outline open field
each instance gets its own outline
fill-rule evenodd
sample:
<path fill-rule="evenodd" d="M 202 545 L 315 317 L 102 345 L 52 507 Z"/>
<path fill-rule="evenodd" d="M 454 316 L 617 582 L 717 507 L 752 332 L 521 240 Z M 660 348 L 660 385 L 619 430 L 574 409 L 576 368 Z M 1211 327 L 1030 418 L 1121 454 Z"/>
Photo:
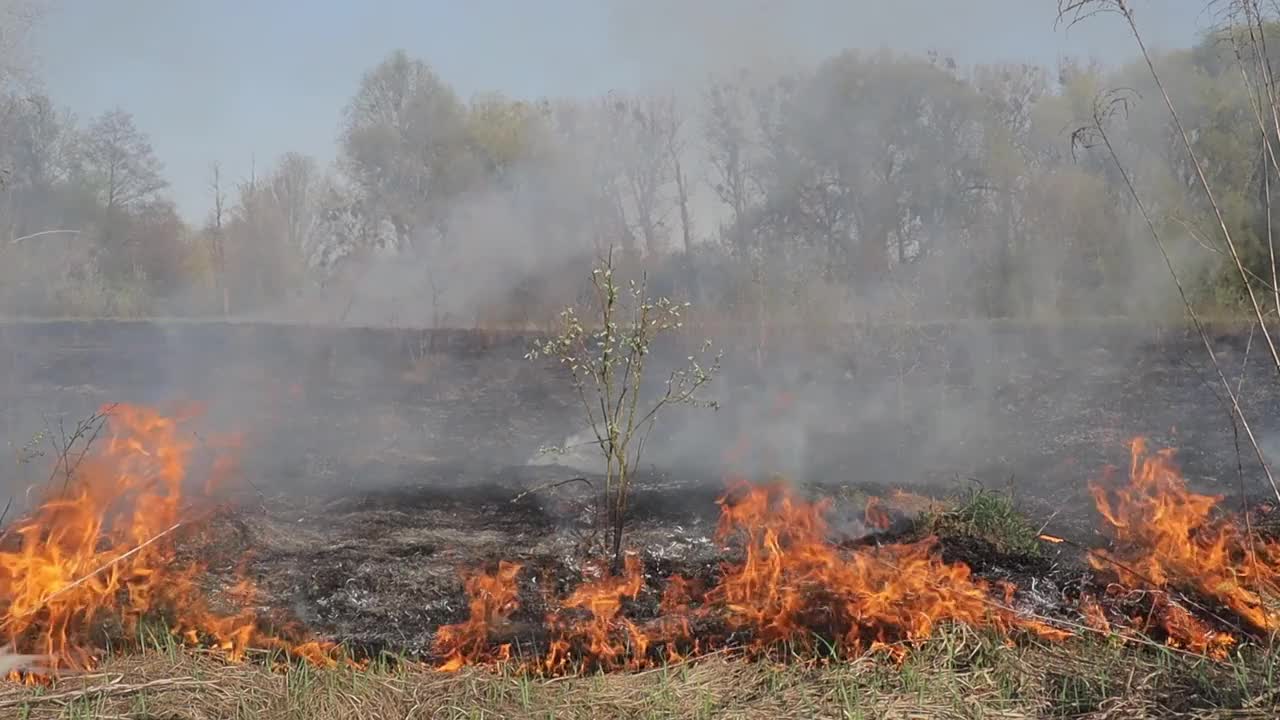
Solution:
<path fill-rule="evenodd" d="M 849 326 L 818 333 L 778 332 L 767 355 L 740 350 L 731 331 L 714 338 L 726 350 L 724 371 L 711 392 L 722 404 L 717 414 L 671 413 L 654 440 L 650 460 L 664 469 L 719 480 L 721 453 L 745 435 L 772 455 L 769 468 L 806 482 L 938 486 L 973 477 L 990 486 L 1008 484 L 1053 503 L 1084 499 L 1082 483 L 1108 464 L 1123 463 L 1129 437 L 1145 435 L 1158 445 L 1177 447 L 1188 478 L 1203 489 L 1221 491 L 1238 486 L 1235 435 L 1202 346 L 1185 328 L 1115 320 L 1060 325 L 1006 322 Z M 0 439 L 18 448 L 51 419 L 73 423 L 103 403 L 202 403 L 210 426 L 245 432 L 246 467 L 267 486 L 317 492 L 379 489 L 464 473 L 482 479 L 528 462 L 543 445 L 558 444 L 582 429 L 572 392 L 557 369 L 523 360 L 531 336 L 477 331 L 318 327 L 245 323 L 67 321 L 0 324 Z M 1270 411 L 1279 398 L 1259 342 L 1250 343 L 1249 326 L 1222 324 L 1214 340 L 1225 372 L 1242 382 L 1241 401 L 1265 447 L 1280 436 L 1280 418 Z M 1259 466 L 1245 451 L 1244 471 L 1255 482 Z M 658 355 L 681 359 L 684 349 L 672 346 Z M 6 478 L 20 490 L 31 478 Z"/>
<path fill-rule="evenodd" d="M 109 326 L 7 326 L 7 431 L 14 438 L 34 429 L 19 416 L 45 404 L 47 431 L 101 403 L 191 399 L 205 407 L 192 426 L 133 409 L 123 438 L 89 454 L 88 486 L 103 468 L 132 467 L 148 482 L 94 492 L 147 505 L 156 479 L 183 495 L 155 519 L 119 516 L 139 526 L 116 547 L 93 542 L 81 550 L 104 583 L 85 582 L 58 603 L 71 619 L 57 621 L 44 589 L 35 608 L 7 626 L 23 653 L 49 627 L 64 629 L 78 670 L 42 686 L 0 689 L 0 710 L 28 718 L 683 717 L 713 718 L 1274 717 L 1280 706 L 1270 645 L 1280 623 L 1275 510 L 1246 455 L 1239 461 L 1190 341 L 1134 336 L 1131 326 L 1085 333 L 957 328 L 912 337 L 910 375 L 894 378 L 895 359 L 854 342 L 818 353 L 776 353 L 770 366 L 728 365 L 724 414 L 676 421 L 637 480 L 627 544 L 637 559 L 624 578 L 601 576 L 588 562 L 592 469 L 582 456 L 544 463 L 536 450 L 578 431 L 557 376 L 520 359 L 521 337 L 482 340 L 470 334 L 137 324 L 125 331 Z M 1247 372 L 1244 395 L 1265 433 L 1278 426 L 1264 362 L 1244 363 L 1244 337 L 1223 335 L 1223 362 Z M 10 485 L 19 519 L 36 509 L 53 455 L 21 457 Z M 1151 435 L 1151 450 L 1178 443 L 1183 475 L 1154 454 L 1141 456 L 1156 484 L 1125 473 L 1132 435 Z M 225 485 L 205 497 L 198 490 L 225 450 L 238 460 Z M 0 543 L 3 567 L 18 567 L 23 543 L 10 532 Z M 132 455 L 133 446 L 145 457 L 181 457 L 177 475 Z M 1173 525 L 1149 524 L 1163 507 L 1178 509 Z M 775 462 L 793 478 L 790 485 L 771 484 Z M 79 614 L 70 598 L 94 602 L 95 612 Z M 547 490 L 547 484 L 576 477 L 585 481 Z M 1096 479 L 1110 506 L 1089 492 Z"/>
<path fill-rule="evenodd" d="M 482 493 L 382 505 L 368 498 L 342 509 L 248 512 L 214 522 L 205 537 L 226 540 L 225 522 L 244 522 L 257 558 L 253 570 L 269 603 L 308 596 L 315 614 L 306 619 L 324 634 L 345 638 L 366 663 L 360 668 L 322 668 L 255 651 L 241 664 L 185 647 L 157 625 L 148 626 L 124 654 L 111 655 L 88 675 L 66 677 L 49 687 L 0 690 L 0 709 L 22 718 L 307 718 L 313 720 L 344 718 L 911 718 L 1271 718 L 1280 709 L 1274 656 L 1256 639 L 1214 660 L 1118 629 L 1113 633 L 1090 630 L 1064 597 L 1090 582 L 1077 554 L 1035 542 L 1034 530 L 1003 496 L 981 494 L 939 503 L 924 519 L 900 517 L 882 536 L 940 532 L 946 557 L 969 561 L 980 575 L 1019 582 L 1018 607 L 1054 615 L 1074 636 L 1061 641 L 946 625 L 896 659 L 881 651 L 862 658 L 779 646 L 767 659 L 743 658 L 744 649 L 727 647 L 695 659 L 661 663 L 640 671 L 545 677 L 529 672 L 518 653 L 509 663 L 444 673 L 431 669 L 429 640 L 440 623 L 465 617 L 453 565 L 514 550 L 508 559 L 549 564 L 565 556 L 567 538 L 536 509 L 508 509 Z M 678 551 L 682 539 L 696 546 L 701 519 L 651 509 L 632 538 L 650 554 L 654 574 L 708 562 L 717 554 L 710 549 Z M 866 489 L 832 488 L 848 503 L 864 504 Z M 682 536 L 663 543 L 657 530 L 678 521 Z M 563 583 L 572 585 L 573 569 L 547 567 Z M 851 519 L 844 532 L 869 532 Z M 512 618 L 517 623 L 537 617 L 532 612 Z M 284 535 L 301 518 L 304 530 Z"/>

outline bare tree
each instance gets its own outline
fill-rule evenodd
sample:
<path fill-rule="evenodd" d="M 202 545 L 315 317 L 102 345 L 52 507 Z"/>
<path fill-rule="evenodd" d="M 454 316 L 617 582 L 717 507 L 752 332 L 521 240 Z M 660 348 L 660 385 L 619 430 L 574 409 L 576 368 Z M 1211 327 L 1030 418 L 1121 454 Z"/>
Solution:
<path fill-rule="evenodd" d="M 707 116 L 705 123 L 707 158 L 711 172 L 711 187 L 730 212 L 729 222 L 732 248 L 739 253 L 747 252 L 752 242 L 749 236 L 748 212 L 756 195 L 754 182 L 752 178 L 754 152 L 746 88 L 739 83 L 720 81 L 711 85 L 707 95 Z"/>
<path fill-rule="evenodd" d="M 223 187 L 220 164 L 216 162 L 211 165 L 210 172 L 209 189 L 212 195 L 213 207 L 208 225 L 205 230 L 212 272 L 216 289 L 221 298 L 222 312 L 224 316 L 229 314 L 230 306 L 229 292 L 226 282 L 227 262 L 224 224 L 226 195 Z"/>
<path fill-rule="evenodd" d="M 313 229 L 316 215 L 319 175 L 314 159 L 298 153 L 287 153 L 279 161 L 270 179 L 271 194 L 276 210 L 281 213 L 286 235 L 286 241 L 291 248 L 303 249 L 308 233 Z"/>
<path fill-rule="evenodd" d="M 116 108 L 105 113 L 92 122 L 80 141 L 80 170 L 99 203 L 101 222 L 98 243 L 101 251 L 96 268 L 110 278 L 132 282 L 141 280 L 141 257 L 128 229 L 131 212 L 159 198 L 159 192 L 169 185 L 162 175 L 162 166 L 145 134 L 136 127 L 132 115 Z"/>
<path fill-rule="evenodd" d="M 103 206 L 109 215 L 116 210 L 128 208 L 135 203 L 150 199 L 169 185 L 162 175 L 163 166 L 156 156 L 147 136 L 136 128 L 132 115 L 120 109 L 105 112 L 89 126 L 83 144 L 83 159 Z"/>
<path fill-rule="evenodd" d="M 589 162 L 599 194 L 591 200 L 598 205 L 598 211 L 592 214 L 598 224 L 594 234 L 601 253 L 616 240 L 626 255 L 633 256 L 637 253 L 638 243 L 628 217 L 627 207 L 628 183 L 628 119 L 625 103 L 613 97 L 607 97 L 601 102 L 588 143 L 590 149 Z"/>
<path fill-rule="evenodd" d="M 684 157 L 686 150 L 686 144 L 683 120 L 672 100 L 670 118 L 665 127 L 665 151 L 667 155 L 672 178 L 675 184 L 675 200 L 679 213 L 681 228 L 682 249 L 686 253 L 690 252 L 693 242 L 693 226 L 690 208 L 690 198 L 691 190 L 688 176 L 684 168 Z"/>
<path fill-rule="evenodd" d="M 664 252 L 667 239 L 665 229 L 669 202 L 665 190 L 671 179 L 672 156 L 670 146 L 677 125 L 674 100 L 667 98 L 651 98 L 642 100 L 617 100 L 611 105 L 615 126 L 621 130 L 616 137 L 621 139 L 617 154 L 622 158 L 622 183 L 627 200 L 634 210 L 635 222 L 646 252 L 652 257 Z"/>

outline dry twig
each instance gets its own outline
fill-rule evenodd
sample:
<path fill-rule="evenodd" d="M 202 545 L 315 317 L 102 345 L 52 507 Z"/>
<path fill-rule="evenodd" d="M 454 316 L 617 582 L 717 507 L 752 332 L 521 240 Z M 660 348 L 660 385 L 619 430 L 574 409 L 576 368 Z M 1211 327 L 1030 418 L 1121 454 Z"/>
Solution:
<path fill-rule="evenodd" d="M 55 598 L 81 585 L 102 572 L 133 555 L 181 527 L 183 523 L 179 522 L 166 529 L 126 552 L 99 566 L 83 576 L 47 596 L 40 602 L 27 611 L 26 616 L 39 610 Z"/>
<path fill-rule="evenodd" d="M 161 689 L 172 689 L 215 686 L 217 682 L 213 680 L 199 680 L 188 677 L 166 678 L 135 684 L 108 683 L 66 692 L 38 695 L 24 693 L 21 697 L 0 699 L 0 709 L 11 708 L 53 703 L 63 705 L 88 698 L 117 697 L 140 693 L 148 690 Z"/>

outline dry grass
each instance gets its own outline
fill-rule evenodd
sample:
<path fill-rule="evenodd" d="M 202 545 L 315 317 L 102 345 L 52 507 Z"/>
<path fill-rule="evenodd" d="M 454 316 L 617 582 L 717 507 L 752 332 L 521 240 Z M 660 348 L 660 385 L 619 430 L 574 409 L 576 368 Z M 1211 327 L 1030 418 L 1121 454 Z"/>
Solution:
<path fill-rule="evenodd" d="M 1102 640 L 1081 640 L 1061 646 L 1011 645 L 961 628 L 951 628 L 911 654 L 900 666 L 873 656 L 846 661 L 773 663 L 715 657 L 646 672 L 545 680 L 497 670 L 471 669 L 458 674 L 444 674 L 403 663 L 376 663 L 366 670 L 321 670 L 297 665 L 271 672 L 263 663 L 230 666 L 216 659 L 168 647 L 113 659 L 92 675 L 62 680 L 50 689 L 12 688 L 0 692 L 0 716 L 35 719 L 107 718 L 337 720 L 341 718 L 764 718 L 1031 718 L 1054 717 L 1125 718 L 1274 718 L 1278 708 L 1271 663 L 1262 653 L 1245 653 L 1223 664 Z"/>

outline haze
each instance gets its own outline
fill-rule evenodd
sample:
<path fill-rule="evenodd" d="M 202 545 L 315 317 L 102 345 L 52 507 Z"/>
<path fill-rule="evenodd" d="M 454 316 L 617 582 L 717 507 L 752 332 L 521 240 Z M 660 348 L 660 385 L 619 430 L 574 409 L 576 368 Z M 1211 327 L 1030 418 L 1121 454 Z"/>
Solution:
<path fill-rule="evenodd" d="M 1055 7 L 1053 0 L 797 0 L 714 0 L 692 3 L 675 0 L 549 0 L 533 3 L 510 1 L 389 0 L 381 2 L 139 0 L 120 4 L 64 0 L 53 5 L 33 44 L 42 81 L 53 99 L 86 118 L 118 106 L 132 112 L 164 163 L 174 197 L 187 221 L 201 223 L 208 210 L 208 164 L 220 161 L 230 179 L 241 179 L 289 150 L 332 160 L 342 109 L 364 73 L 397 47 L 425 60 L 464 97 L 493 90 L 524 98 L 597 95 L 613 90 L 691 89 L 712 71 L 787 61 L 810 65 L 846 47 L 923 52 L 932 48 L 965 64 L 1026 61 L 1051 66 L 1068 55 L 1116 63 L 1133 56 L 1132 41 L 1116 22 L 1092 22 L 1070 29 L 1054 27 Z M 1139 1 L 1136 6 L 1150 45 L 1169 48 L 1189 45 L 1215 17 L 1200 2 Z"/>
<path fill-rule="evenodd" d="M 810 2 L 286 3 L 140 2 L 119 4 L 8 0 L 9 32 L 0 37 L 4 92 L 0 118 L 0 318 L 155 319 L 159 337 L 189 338 L 162 352 L 124 347 L 107 369 L 140 381 L 104 401 L 200 394 L 224 417 L 256 415 L 276 377 L 217 381 L 202 368 L 306 368 L 301 396 L 324 399 L 349 380 L 351 397 L 399 397 L 437 387 L 445 354 L 426 329 L 464 329 L 481 346 L 489 333 L 552 333 L 566 304 L 591 314 L 591 266 L 611 249 L 623 277 L 648 277 L 652 293 L 691 303 L 686 334 L 654 356 L 678 359 L 682 344 L 709 338 L 727 350 L 726 371 L 714 388 L 724 409 L 714 426 L 665 425 L 654 458 L 716 464 L 721 447 L 790 397 L 768 433 L 770 463 L 797 477 L 832 466 L 823 443 L 905 482 L 932 472 L 982 467 L 1034 411 L 1008 416 L 1007 401 L 1049 357 L 1058 391 L 1070 395 L 1104 363 L 1125 367 L 1141 343 L 1090 323 L 1180 321 L 1186 312 L 1143 216 L 1149 211 L 1194 306 L 1230 317 L 1245 306 L 1236 269 L 1215 237 L 1217 223 L 1131 33 L 1114 13 L 1063 28 L 1054 2 Z M 1232 4 L 1140 2 L 1136 21 L 1208 167 L 1250 273 L 1269 278 L 1264 182 L 1248 90 L 1228 44 L 1215 31 Z M 442 430 L 421 417 L 445 392 L 385 412 L 403 427 L 407 451 L 436 454 Z M 581 436 L 584 428 L 566 420 L 510 440 L 510 457 L 523 464 L 541 443 Z M 522 350 L 483 373 L 468 365 L 454 371 L 487 387 L 528 375 Z M 1134 93 L 1104 124 L 1115 157 L 1090 129 L 1099 100 L 1118 87 Z M 191 319 L 271 322 L 240 346 Z M 389 328 L 375 342 L 361 332 L 307 335 L 313 325 Z M 50 361 L 33 355 L 22 361 L 37 376 Z M 498 401 L 481 417 L 519 415 Z M 347 435 L 361 453 L 383 444 Z M 297 342 L 269 329 L 296 325 Z M 107 344 L 128 343 L 121 323 Z"/>

